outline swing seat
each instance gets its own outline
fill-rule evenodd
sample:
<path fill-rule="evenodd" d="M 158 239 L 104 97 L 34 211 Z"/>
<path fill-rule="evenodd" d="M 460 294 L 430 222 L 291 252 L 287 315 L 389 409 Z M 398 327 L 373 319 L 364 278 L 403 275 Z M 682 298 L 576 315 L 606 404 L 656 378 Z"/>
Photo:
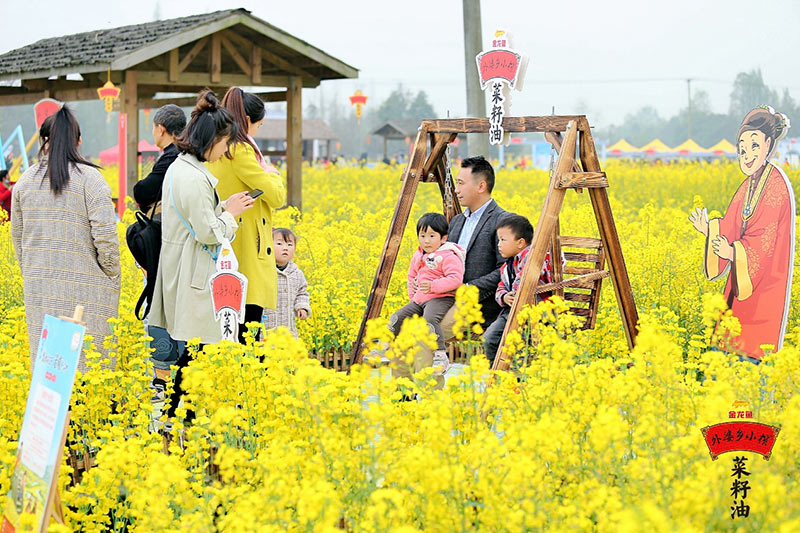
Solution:
<path fill-rule="evenodd" d="M 569 303 L 571 313 L 584 319 L 581 329 L 586 330 L 595 328 L 602 280 L 609 275 L 609 271 L 604 269 L 605 263 L 605 255 L 601 239 L 596 238 L 568 236 L 559 236 L 559 244 L 566 262 L 563 271 L 563 279 L 548 284 L 538 285 L 534 293 L 552 292 L 561 297 Z"/>

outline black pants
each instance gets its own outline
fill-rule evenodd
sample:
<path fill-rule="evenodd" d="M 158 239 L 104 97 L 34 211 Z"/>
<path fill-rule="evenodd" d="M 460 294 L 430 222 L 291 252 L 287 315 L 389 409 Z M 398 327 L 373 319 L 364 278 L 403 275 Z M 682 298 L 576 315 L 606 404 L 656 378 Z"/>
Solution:
<path fill-rule="evenodd" d="M 252 304 L 245 304 L 245 324 L 239 324 L 238 340 L 240 344 L 244 345 L 246 344 L 244 334 L 247 330 L 246 323 L 251 322 L 262 322 L 263 307 Z M 260 340 L 260 329 L 256 336 L 256 340 Z"/>
<path fill-rule="evenodd" d="M 189 350 L 189 346 L 187 345 L 178 359 L 177 364 L 178 368 L 176 374 L 173 385 L 173 392 L 169 400 L 170 405 L 167 414 L 169 418 L 173 418 L 184 391 L 182 387 L 182 375 L 184 370 L 189 364 L 193 358 Z M 194 417 L 194 411 L 187 411 L 187 420 L 192 420 Z M 202 351 L 204 345 L 199 345 L 197 352 Z"/>

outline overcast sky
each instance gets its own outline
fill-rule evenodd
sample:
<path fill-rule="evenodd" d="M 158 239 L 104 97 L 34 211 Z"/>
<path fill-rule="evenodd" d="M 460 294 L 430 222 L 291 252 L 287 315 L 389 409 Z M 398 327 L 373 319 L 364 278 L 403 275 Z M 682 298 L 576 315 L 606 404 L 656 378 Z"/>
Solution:
<path fill-rule="evenodd" d="M 800 30 L 800 1 L 672 0 L 658 2 L 606 0 L 541 1 L 537 0 L 482 0 L 483 43 L 487 43 L 496 28 L 505 28 L 515 33 L 515 47 L 530 57 L 524 92 L 513 94 L 513 115 L 548 114 L 554 105 L 557 113 L 587 112 L 595 125 L 604 126 L 647 104 L 655 107 L 662 116 L 671 116 L 687 103 L 687 78 L 693 78 L 692 89 L 708 91 L 714 111 L 727 112 L 732 82 L 737 72 L 760 68 L 769 87 L 788 90 L 800 101 Z M 343 102 L 358 87 L 369 97 L 368 106 L 380 102 L 400 83 L 411 90 L 426 90 L 438 115 L 464 116 L 466 110 L 461 0 L 321 0 L 212 2 L 207 0 L 139 0 L 119 3 L 106 0 L 36 0 L 25 2 L 3 1 L 3 30 L 0 34 L 0 53 L 17 48 L 42 38 L 151 21 L 158 10 L 162 19 L 242 6 L 272 24 L 316 46 L 360 70 L 359 80 L 323 82 L 321 91 L 304 91 L 305 103 L 337 98 Z"/>

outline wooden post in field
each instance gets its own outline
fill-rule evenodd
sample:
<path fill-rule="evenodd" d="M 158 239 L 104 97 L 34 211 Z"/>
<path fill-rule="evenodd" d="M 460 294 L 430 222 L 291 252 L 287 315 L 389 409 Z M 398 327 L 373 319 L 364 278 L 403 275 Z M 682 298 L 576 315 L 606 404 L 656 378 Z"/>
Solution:
<path fill-rule="evenodd" d="M 302 142 L 302 104 L 301 100 L 302 80 L 299 76 L 290 76 L 287 91 L 286 153 L 287 173 L 287 204 L 302 209 L 302 163 L 303 159 Z"/>
<path fill-rule="evenodd" d="M 139 124 L 138 93 L 137 72 L 132 70 L 126 70 L 123 87 L 122 111 L 126 116 L 125 162 L 127 177 L 127 189 L 119 191 L 120 202 L 124 211 L 125 195 L 133 197 L 133 188 L 138 180 L 138 144 Z"/>

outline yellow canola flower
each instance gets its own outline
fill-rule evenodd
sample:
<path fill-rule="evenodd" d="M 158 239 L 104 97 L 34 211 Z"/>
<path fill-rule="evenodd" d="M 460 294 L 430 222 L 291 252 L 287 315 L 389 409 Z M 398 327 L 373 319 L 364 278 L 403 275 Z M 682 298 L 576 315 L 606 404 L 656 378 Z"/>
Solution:
<path fill-rule="evenodd" d="M 641 321 L 635 350 L 627 348 L 611 280 L 603 281 L 596 328 L 582 331 L 582 321 L 570 312 L 576 301 L 556 298 L 519 310 L 518 327 L 507 339 L 505 349 L 514 359 L 513 372 L 491 372 L 479 341 L 468 340 L 483 327 L 478 290 L 473 286 L 458 289 L 455 331 L 473 355 L 442 384 L 414 364 L 422 346 L 432 347 L 434 339 L 423 319 L 409 319 L 396 339 L 385 328 L 389 315 L 407 302 L 406 271 L 417 242 L 413 222 L 423 213 L 442 209 L 438 187 L 419 187 L 379 317 L 368 323 L 365 349 L 412 368 L 406 377 L 392 379 L 388 366 L 355 365 L 349 373 L 330 370 L 308 354 L 349 353 L 358 331 L 394 210 L 401 166 L 304 168 L 304 212 L 291 208 L 275 212 L 273 225 L 291 227 L 298 235 L 296 262 L 308 279 L 313 315 L 298 323 L 299 339 L 284 331 L 268 332 L 261 343 L 207 345 L 184 372 L 185 403 L 178 413 L 194 412 L 194 420 L 175 419 L 170 443 L 151 430 L 150 348 L 141 323 L 131 315 L 143 281 L 123 243 L 121 312 L 108 339 L 86 339 L 87 373 L 76 378 L 67 448 L 73 459 L 88 459 L 93 468 L 75 478 L 65 455 L 59 480 L 67 524 L 52 531 L 435 531 L 684 531 L 731 530 L 728 461 L 711 461 L 699 428 L 724 421 L 734 401 L 748 402 L 757 421 L 782 426 L 769 463 L 752 456 L 753 478 L 751 521 L 764 530 L 797 531 L 800 494 L 792 445 L 800 436 L 797 378 L 800 374 L 800 276 L 794 276 L 787 338 L 781 350 L 769 346 L 762 365 L 741 364 L 718 347 L 741 330 L 722 298 L 723 281 L 707 282 L 702 273 L 703 248 L 686 217 L 694 207 L 723 212 L 742 178 L 737 163 L 658 165 L 609 160 L 603 168 L 612 179 L 609 195 Z M 23 285 L 7 224 L 0 224 L 0 505 L 6 505 L 30 376 Z M 500 206 L 535 221 L 546 192 L 547 171 L 498 169 L 494 196 Z M 560 218 L 562 233 L 597 237 L 594 216 L 586 195 L 568 194 Z M 129 210 L 118 227 L 121 238 L 133 215 Z M 800 183 L 800 171 L 788 170 L 791 183 Z M 106 357 L 90 345 L 107 347 Z M 114 371 L 104 359 L 116 359 Z"/>

